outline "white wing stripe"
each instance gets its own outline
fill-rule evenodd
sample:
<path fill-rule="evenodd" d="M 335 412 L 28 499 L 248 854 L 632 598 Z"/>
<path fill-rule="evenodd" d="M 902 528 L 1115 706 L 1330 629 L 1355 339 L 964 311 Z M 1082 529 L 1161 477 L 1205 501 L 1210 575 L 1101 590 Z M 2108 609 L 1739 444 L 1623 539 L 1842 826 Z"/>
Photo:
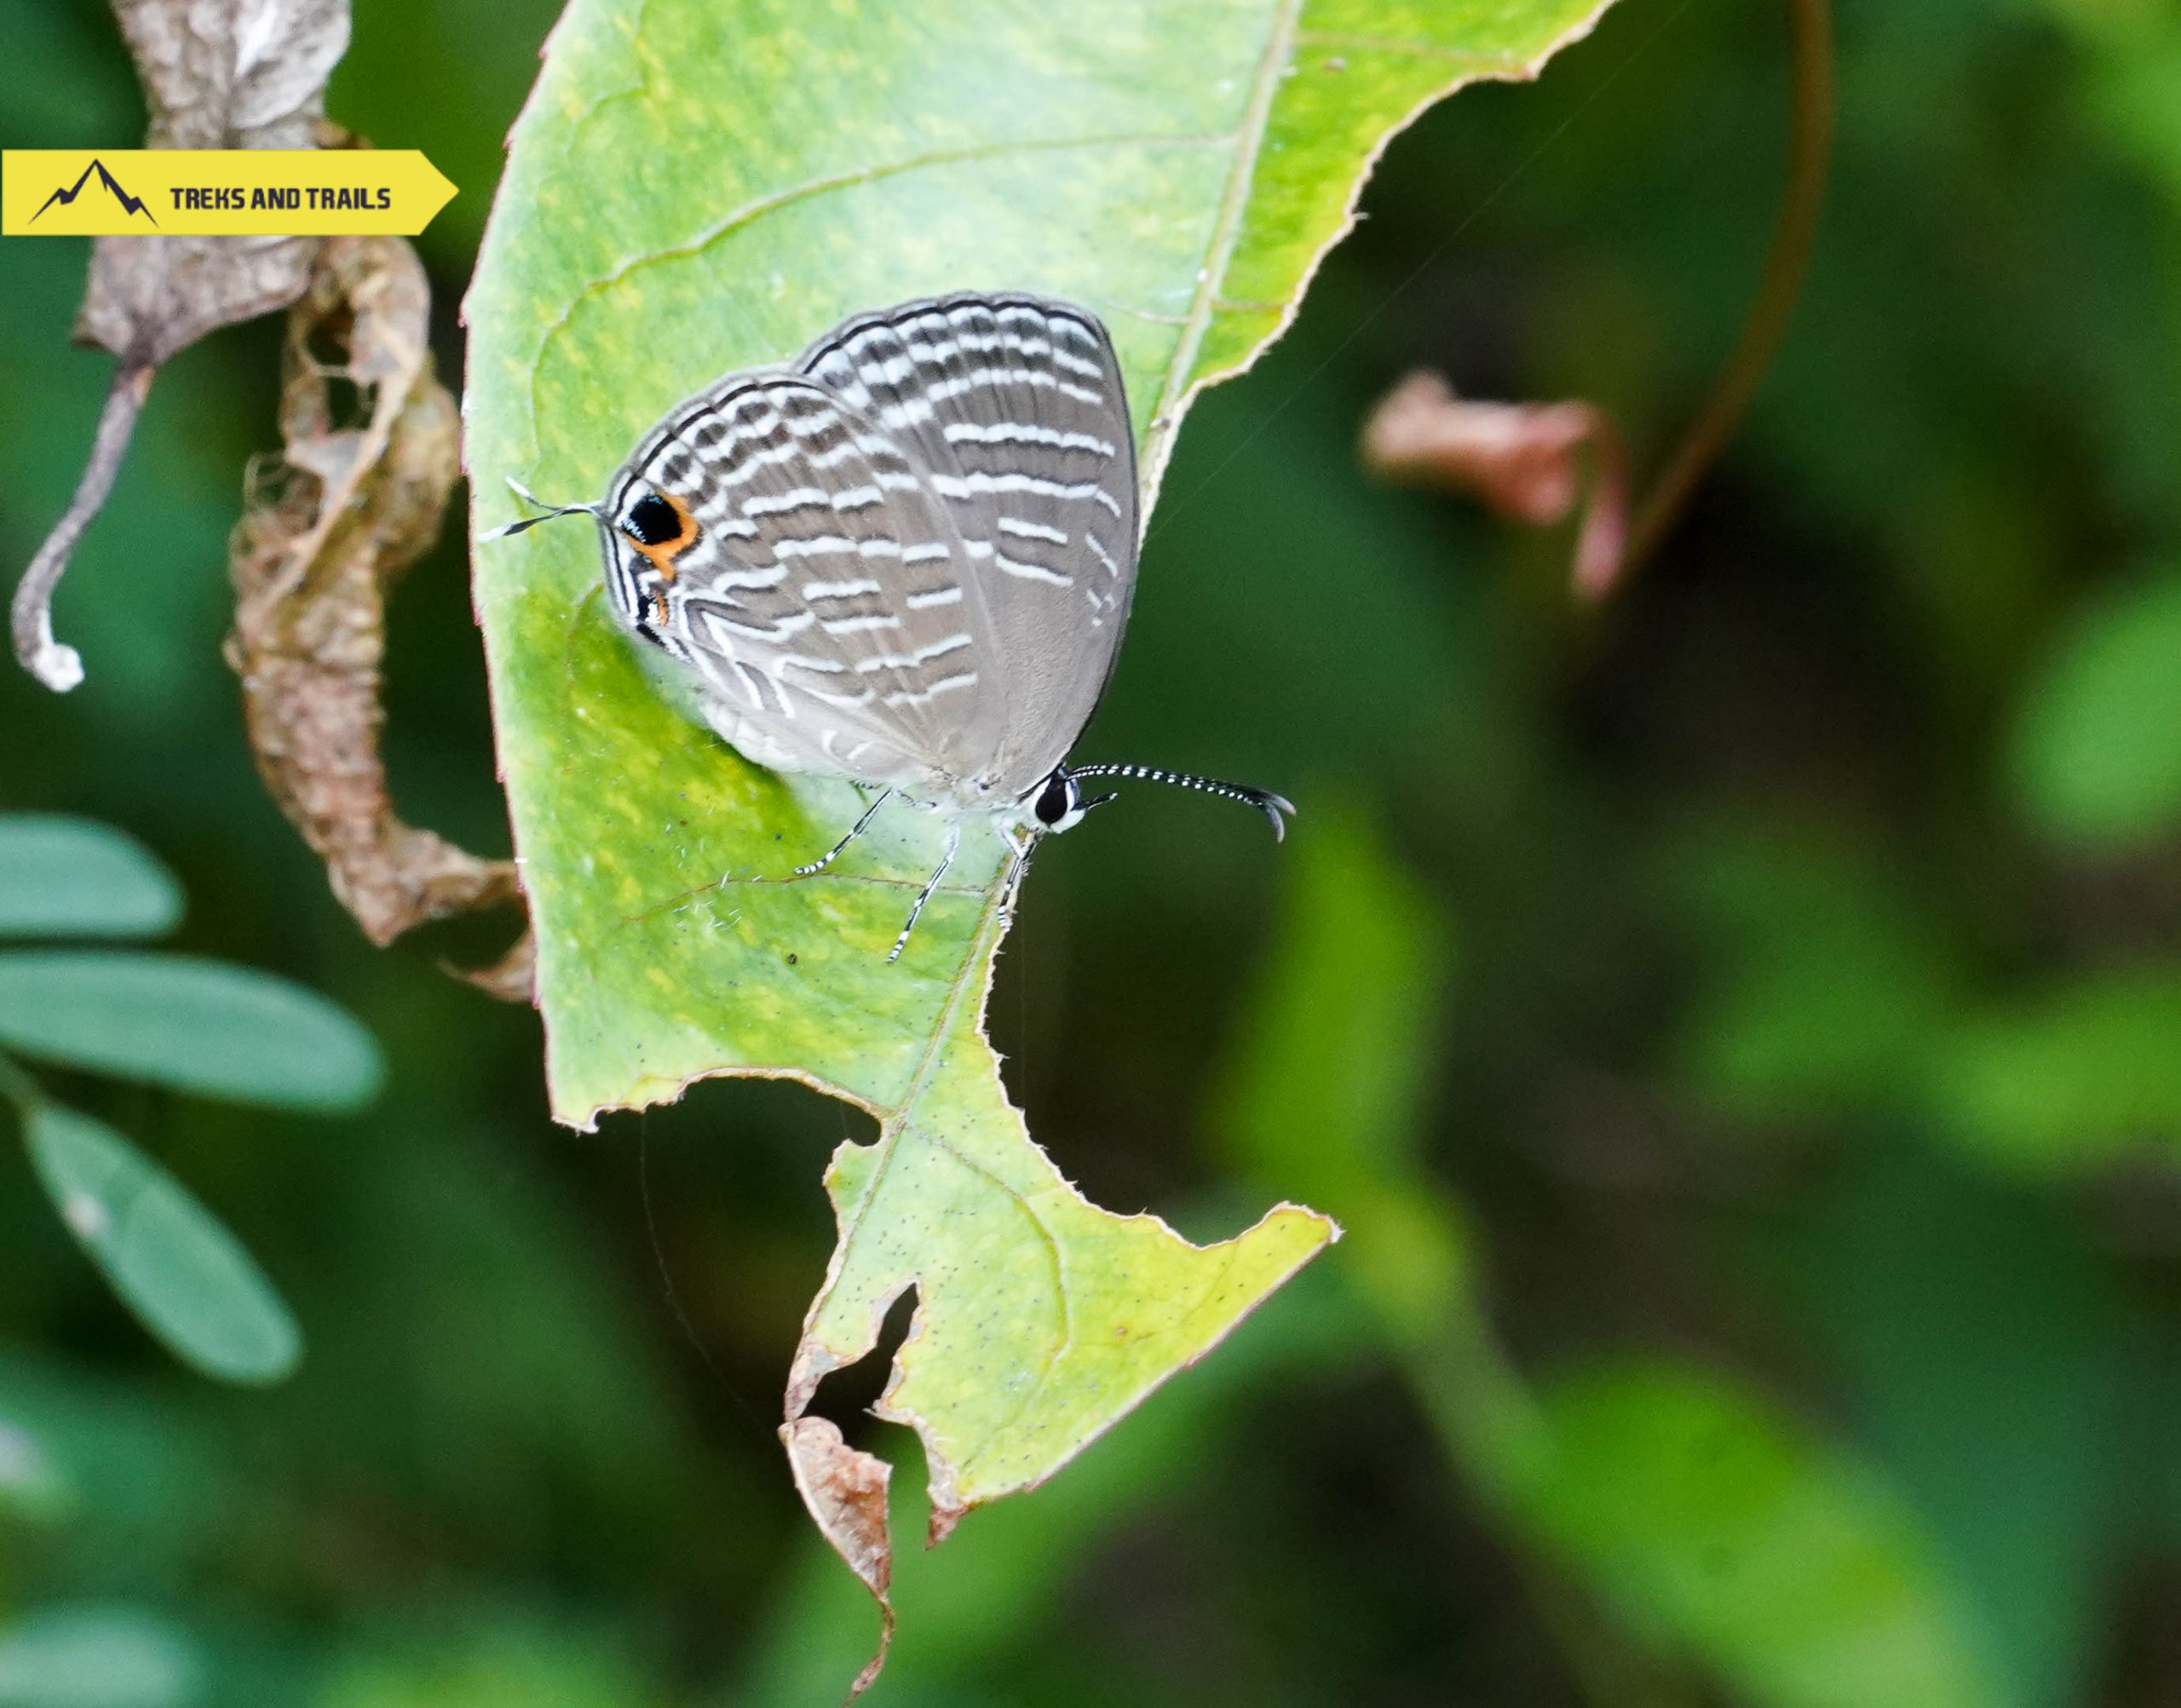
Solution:
<path fill-rule="evenodd" d="M 1072 577 L 1056 572 L 1042 565 L 1021 561 L 1002 554 L 994 554 L 994 566 L 1004 573 L 1017 578 L 1039 581 L 1062 587 L 1074 585 Z"/>
<path fill-rule="evenodd" d="M 920 692 L 904 690 L 883 695 L 882 703 L 889 706 L 898 706 L 924 704 L 942 693 L 973 686 L 978 679 L 976 672 L 968 671 L 941 679 Z"/>
<path fill-rule="evenodd" d="M 751 517 L 781 515 L 798 509 L 830 505 L 832 497 L 823 489 L 803 486 L 780 494 L 754 497 L 744 501 L 740 506 L 743 515 Z"/>
<path fill-rule="evenodd" d="M 786 538 L 774 542 L 773 550 L 776 560 L 845 554 L 857 555 L 860 543 L 842 536 L 817 536 L 809 538 Z"/>
<path fill-rule="evenodd" d="M 1115 447 L 1110 441 L 1088 433 L 1062 431 L 1033 423 L 1004 422 L 981 425 L 972 423 L 949 423 L 942 431 L 948 443 L 1009 444 L 1037 444 L 1064 450 L 1085 450 L 1109 458 L 1115 454 Z"/>
<path fill-rule="evenodd" d="M 905 654 L 878 654 L 859 661 L 855 667 L 858 673 L 868 673 L 882 670 L 907 671 L 931 660 L 965 648 L 972 643 L 967 633 L 960 633 Z"/>
<path fill-rule="evenodd" d="M 959 476 L 934 474 L 929 477 L 933 488 L 944 497 L 965 497 L 978 494 L 1008 492 L 1029 492 L 1051 497 L 1102 499 L 1118 514 L 1118 505 L 1096 481 L 1064 482 L 1023 473 L 995 474 L 979 472 Z"/>
<path fill-rule="evenodd" d="M 780 679 L 787 669 L 792 667 L 829 675 L 845 674 L 845 667 L 840 661 L 799 654 L 783 654 L 773 662 L 771 668 L 775 679 Z"/>

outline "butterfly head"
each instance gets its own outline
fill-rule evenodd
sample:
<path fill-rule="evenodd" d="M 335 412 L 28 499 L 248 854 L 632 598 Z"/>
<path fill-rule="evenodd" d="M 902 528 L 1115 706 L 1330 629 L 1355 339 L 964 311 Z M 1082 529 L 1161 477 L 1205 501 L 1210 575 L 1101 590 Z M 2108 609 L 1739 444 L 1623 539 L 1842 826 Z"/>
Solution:
<path fill-rule="evenodd" d="M 1040 833 L 1057 833 L 1072 828 L 1082 820 L 1092 808 L 1115 798 L 1111 793 L 1086 797 L 1074 775 L 1064 766 L 1057 768 L 1024 799 L 1027 819 Z"/>

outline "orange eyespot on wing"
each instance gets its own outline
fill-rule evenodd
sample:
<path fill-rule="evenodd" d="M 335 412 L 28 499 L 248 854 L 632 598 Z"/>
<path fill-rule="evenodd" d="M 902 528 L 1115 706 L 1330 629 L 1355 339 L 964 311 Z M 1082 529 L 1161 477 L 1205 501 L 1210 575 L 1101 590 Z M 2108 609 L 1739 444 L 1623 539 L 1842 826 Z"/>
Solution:
<path fill-rule="evenodd" d="M 673 580 L 676 558 L 699 538 L 700 528 L 685 503 L 669 492 L 646 496 L 640 504 L 648 513 L 641 518 L 641 529 L 624 522 L 622 531 L 636 550 L 651 561 L 663 582 Z"/>

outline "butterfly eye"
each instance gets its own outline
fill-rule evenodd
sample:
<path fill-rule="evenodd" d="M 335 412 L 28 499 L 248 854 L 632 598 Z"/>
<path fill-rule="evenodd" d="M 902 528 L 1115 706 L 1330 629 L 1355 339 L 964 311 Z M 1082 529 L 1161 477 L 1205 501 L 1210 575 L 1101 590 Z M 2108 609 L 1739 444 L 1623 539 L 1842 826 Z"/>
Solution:
<path fill-rule="evenodd" d="M 643 546 L 658 546 L 676 539 L 682 532 L 682 520 L 672 504 L 654 492 L 641 498 L 630 507 L 622 521 L 623 530 Z"/>

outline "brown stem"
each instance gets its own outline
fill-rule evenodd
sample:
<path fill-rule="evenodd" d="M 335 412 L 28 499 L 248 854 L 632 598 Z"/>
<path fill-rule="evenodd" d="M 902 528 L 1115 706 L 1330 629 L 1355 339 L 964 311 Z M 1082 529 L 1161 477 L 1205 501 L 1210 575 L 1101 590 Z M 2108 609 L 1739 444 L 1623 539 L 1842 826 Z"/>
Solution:
<path fill-rule="evenodd" d="M 1758 293 L 1735 348 L 1704 406 L 1672 457 L 1652 482 L 1631 526 L 1623 574 L 1660 545 L 1693 490 L 1742 418 L 1778 348 L 1808 269 L 1822 204 L 1833 130 L 1835 100 L 1830 0 L 1787 0 L 1791 40 L 1793 109 L 1788 181 Z"/>
<path fill-rule="evenodd" d="M 76 650 L 55 641 L 51 625 L 50 602 L 78 539 L 105 503 L 127 449 L 156 369 L 124 361 L 117 369 L 98 423 L 89 460 L 72 501 L 24 572 L 12 605 L 12 635 L 16 655 L 25 669 L 55 692 L 67 692 L 83 681 L 83 665 Z"/>

